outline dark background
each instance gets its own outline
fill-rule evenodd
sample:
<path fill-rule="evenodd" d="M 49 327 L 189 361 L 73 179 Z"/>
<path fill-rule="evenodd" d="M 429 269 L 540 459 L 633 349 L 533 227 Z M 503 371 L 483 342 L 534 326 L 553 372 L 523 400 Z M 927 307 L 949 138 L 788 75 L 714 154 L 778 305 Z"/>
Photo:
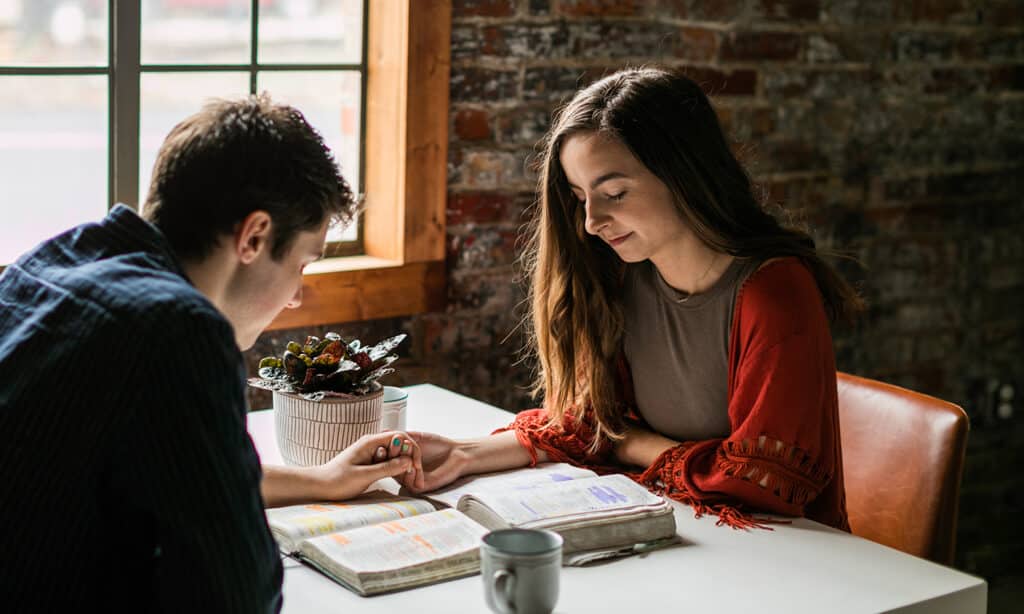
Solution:
<path fill-rule="evenodd" d="M 334 330 L 372 342 L 400 330 L 410 334 L 389 384 L 433 383 L 513 411 L 536 406 L 527 393 L 532 366 L 516 362 L 524 340 L 516 329 L 523 293 L 515 263 L 518 231 L 533 197 L 535 177 L 527 163 L 555 108 L 583 84 L 622 66 L 655 63 L 685 69 L 711 93 L 726 129 L 769 202 L 808 224 L 819 245 L 850 252 L 861 264 L 840 263 L 841 271 L 860 284 L 871 309 L 857 327 L 834 329 L 839 369 L 891 382 L 956 402 L 966 409 L 972 422 L 960 506 L 957 567 L 990 580 L 990 612 L 1012 611 L 1024 581 L 1023 479 L 1024 401 L 1024 212 L 1021 179 L 1024 165 L 1024 2 L 964 0 L 453 0 L 447 241 L 448 295 L 446 311 L 414 317 L 267 333 L 247 356 L 252 371 L 259 356 L 281 351 L 287 339 Z M 253 394 L 252 407 L 269 407 L 269 397 Z"/>

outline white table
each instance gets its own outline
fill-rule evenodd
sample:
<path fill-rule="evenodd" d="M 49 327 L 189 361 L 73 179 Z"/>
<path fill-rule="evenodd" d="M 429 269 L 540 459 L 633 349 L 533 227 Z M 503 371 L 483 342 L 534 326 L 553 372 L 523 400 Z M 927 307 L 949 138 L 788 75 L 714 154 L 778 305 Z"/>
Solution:
<path fill-rule="evenodd" d="M 771 530 L 739 531 L 715 525 L 715 517 L 694 518 L 690 507 L 675 503 L 677 528 L 684 545 L 587 568 L 563 568 L 557 613 L 724 612 L 852 613 L 885 611 L 972 614 L 985 614 L 987 603 L 987 583 L 983 580 L 801 518 Z M 419 613 L 486 612 L 479 575 L 411 590 L 367 598 L 356 595 L 308 567 L 285 558 L 284 613 L 410 612 Z M 440 432 L 454 438 L 475 437 L 509 423 L 513 414 L 432 385 L 409 386 L 408 429 Z M 264 463 L 281 463 L 274 437 L 272 411 L 251 412 L 248 427 Z"/>

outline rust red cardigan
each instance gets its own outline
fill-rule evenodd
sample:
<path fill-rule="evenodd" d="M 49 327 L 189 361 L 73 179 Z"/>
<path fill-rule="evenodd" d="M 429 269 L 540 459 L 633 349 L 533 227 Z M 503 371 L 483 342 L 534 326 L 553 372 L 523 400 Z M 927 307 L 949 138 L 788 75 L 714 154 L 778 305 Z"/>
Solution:
<path fill-rule="evenodd" d="M 600 472 L 624 472 L 654 491 L 693 506 L 697 516 L 707 513 L 719 515 L 719 523 L 739 527 L 763 526 L 764 520 L 752 517 L 754 511 L 805 517 L 848 531 L 843 485 L 834 356 L 829 326 L 815 280 L 802 263 L 793 257 L 771 261 L 750 276 L 738 292 L 729 341 L 728 411 L 731 433 L 727 438 L 685 442 L 664 452 L 645 471 L 631 474 L 615 460 L 613 443 L 604 442 L 595 453 L 588 451 L 594 435 L 586 413 L 579 424 L 570 413 L 559 425 L 549 426 L 545 409 L 520 412 L 512 424 L 495 432 L 513 430 L 536 464 L 538 448 L 546 452 L 550 460 L 588 467 Z M 622 359 L 620 371 L 622 398 L 626 408 L 635 407 L 628 367 Z M 627 408 L 627 421 L 648 428 L 634 411 Z"/>

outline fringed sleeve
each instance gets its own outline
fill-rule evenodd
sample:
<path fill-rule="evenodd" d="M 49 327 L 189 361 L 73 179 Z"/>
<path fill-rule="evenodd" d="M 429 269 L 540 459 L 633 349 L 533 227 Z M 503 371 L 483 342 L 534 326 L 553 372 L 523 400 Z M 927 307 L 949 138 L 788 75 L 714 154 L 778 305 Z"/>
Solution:
<path fill-rule="evenodd" d="M 529 453 L 531 460 L 530 466 L 535 466 L 538 461 L 537 449 L 544 450 L 550 462 L 564 462 L 592 470 L 600 474 L 622 472 L 626 469 L 618 463 L 614 454 L 614 443 L 604 438 L 595 450 L 590 449 L 595 437 L 594 421 L 592 412 L 585 412 L 580 420 L 576 420 L 576 414 L 573 410 L 567 411 L 559 425 L 549 425 L 548 414 L 545 409 L 534 409 L 520 412 L 509 426 L 496 430 L 491 434 L 514 430 L 518 441 Z M 627 422 L 639 420 L 634 410 L 635 404 L 631 377 L 625 357 L 621 352 L 616 360 L 616 378 L 618 397 Z"/>
<path fill-rule="evenodd" d="M 698 515 L 709 512 L 719 516 L 719 523 L 741 528 L 764 525 L 749 513 L 754 510 L 793 516 L 806 516 L 838 528 L 847 528 L 842 491 L 837 409 L 836 376 L 831 339 L 821 300 L 812 277 L 797 260 L 788 259 L 769 264 L 749 279 L 738 298 L 730 340 L 729 397 L 730 434 L 728 438 L 684 443 L 665 452 L 636 479 L 654 490 L 693 506 Z"/>
<path fill-rule="evenodd" d="M 606 440 L 593 452 L 590 447 L 594 439 L 594 430 L 591 422 L 585 418 L 577 423 L 574 414 L 567 412 L 560 424 L 548 425 L 548 415 L 545 409 L 534 409 L 520 412 L 509 426 L 493 431 L 497 433 L 513 430 L 519 443 L 527 450 L 531 458 L 531 467 L 538 462 L 538 449 L 544 451 L 551 462 L 564 462 L 594 470 L 600 473 L 611 472 L 622 468 L 614 467 L 613 445 Z"/>

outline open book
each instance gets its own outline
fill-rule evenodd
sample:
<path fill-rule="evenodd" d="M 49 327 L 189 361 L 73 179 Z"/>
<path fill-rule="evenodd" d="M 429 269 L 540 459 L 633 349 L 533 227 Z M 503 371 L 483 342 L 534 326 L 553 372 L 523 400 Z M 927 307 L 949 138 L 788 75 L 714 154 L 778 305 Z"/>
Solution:
<path fill-rule="evenodd" d="M 535 468 L 469 477 L 423 498 L 401 497 L 377 491 L 348 502 L 296 506 L 266 510 L 269 524 L 282 550 L 316 567 L 331 578 L 365 596 L 478 573 L 480 539 L 490 529 L 512 526 L 553 529 L 564 537 L 565 564 L 582 564 L 598 559 L 635 553 L 677 540 L 671 504 L 621 475 L 598 476 L 592 472 L 563 464 L 548 464 Z"/>

